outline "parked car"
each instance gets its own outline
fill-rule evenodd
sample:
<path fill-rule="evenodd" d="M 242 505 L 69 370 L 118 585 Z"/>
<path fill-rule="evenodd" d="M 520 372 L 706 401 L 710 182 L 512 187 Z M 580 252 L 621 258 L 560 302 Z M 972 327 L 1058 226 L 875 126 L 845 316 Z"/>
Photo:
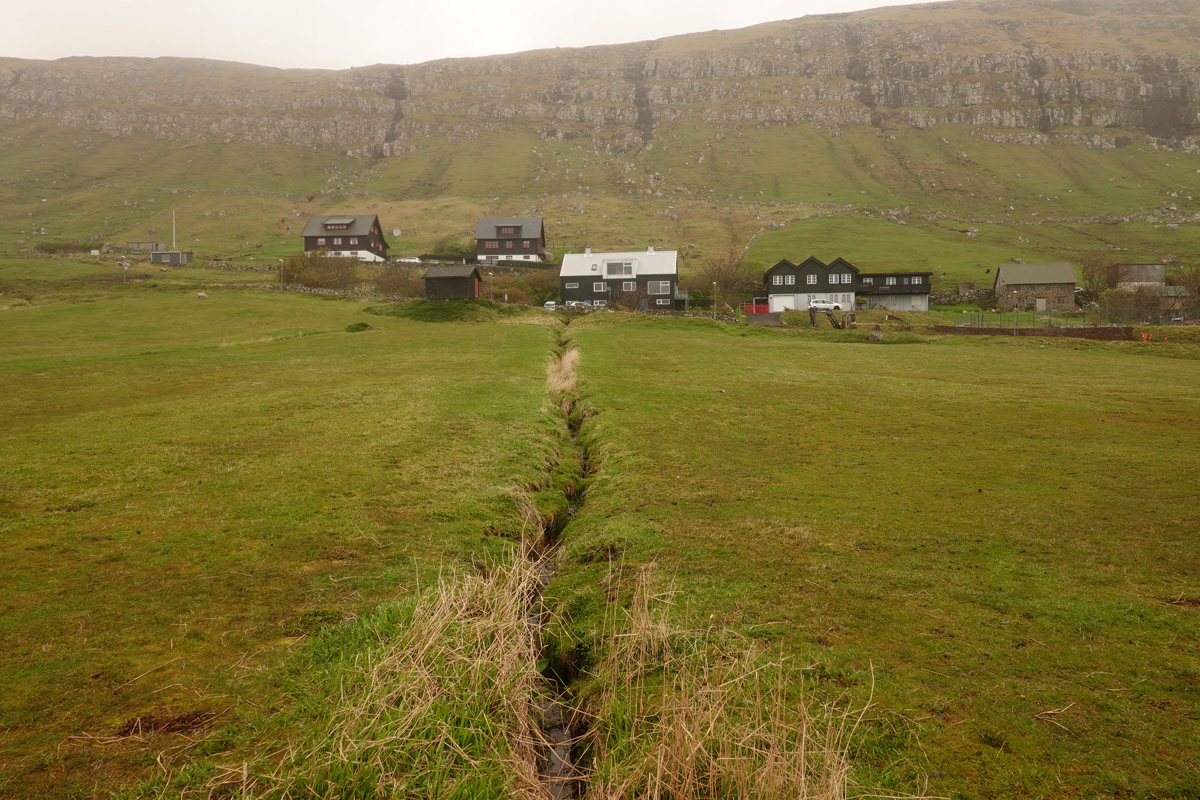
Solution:
<path fill-rule="evenodd" d="M 820 310 L 841 310 L 841 305 L 830 300 L 817 298 L 819 299 L 814 299 L 809 302 L 809 309 Z"/>
<path fill-rule="evenodd" d="M 568 310 L 574 310 L 585 311 L 591 309 L 591 303 L 584 301 L 570 300 L 563 303 Z"/>
<path fill-rule="evenodd" d="M 399 263 L 421 263 L 421 258 L 413 256 L 405 257 L 399 259 Z"/>
<path fill-rule="evenodd" d="M 556 310 L 556 301 L 546 301 L 544 304 L 544 308 L 548 310 Z"/>

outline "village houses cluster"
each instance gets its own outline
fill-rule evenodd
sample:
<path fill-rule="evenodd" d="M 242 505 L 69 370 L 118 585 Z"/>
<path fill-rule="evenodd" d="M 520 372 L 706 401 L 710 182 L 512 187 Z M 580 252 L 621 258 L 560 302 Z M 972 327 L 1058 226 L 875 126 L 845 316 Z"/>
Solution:
<path fill-rule="evenodd" d="M 745 304 L 748 312 L 778 312 L 801 309 L 849 311 L 861 305 L 901 311 L 928 311 L 933 272 L 862 272 L 852 263 L 838 256 L 828 263 L 811 256 L 796 263 L 783 259 L 765 271 L 761 289 Z M 596 252 L 591 249 L 563 255 L 559 269 L 559 301 L 569 308 L 598 309 L 613 305 L 639 311 L 673 311 L 688 308 L 688 294 L 678 286 L 678 252 L 650 247 L 635 251 Z M 484 217 L 476 222 L 474 254 L 458 263 L 425 262 L 413 255 L 398 261 L 423 264 L 426 299 L 479 299 L 482 291 L 482 267 L 555 264 L 554 253 L 547 249 L 545 225 L 542 217 Z M 993 287 L 998 305 L 1003 308 L 1021 307 L 1041 311 L 1064 311 L 1074 308 L 1078 282 L 1071 263 L 1005 263 L 996 269 Z M 304 251 L 380 263 L 389 261 L 389 247 L 376 214 L 343 214 L 311 217 L 303 231 Z M 1128 265 L 1136 270 L 1127 277 L 1162 283 L 1161 265 Z M 1157 266 L 1159 273 L 1145 270 Z"/>

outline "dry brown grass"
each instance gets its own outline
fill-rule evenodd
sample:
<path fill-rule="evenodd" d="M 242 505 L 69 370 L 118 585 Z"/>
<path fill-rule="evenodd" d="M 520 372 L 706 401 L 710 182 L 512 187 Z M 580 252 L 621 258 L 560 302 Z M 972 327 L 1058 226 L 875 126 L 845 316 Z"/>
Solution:
<path fill-rule="evenodd" d="M 552 401 L 561 405 L 565 412 L 573 399 L 577 388 L 575 371 L 580 361 L 580 351 L 572 346 L 565 350 L 561 356 L 551 359 L 547 369 L 547 392 Z"/>
<path fill-rule="evenodd" d="M 595 704 L 591 740 L 596 768 L 587 797 L 602 800 L 638 797 L 689 800 L 737 798 L 834 800 L 847 797 L 850 769 L 848 744 L 866 709 L 849 710 L 788 691 L 793 673 L 781 659 L 767 658 L 750 644 L 723 633 L 687 631 L 668 621 L 669 597 L 654 594 L 649 574 L 643 571 L 634 580 L 630 605 L 621 624 L 611 625 L 605 660 L 596 673 L 603 690 Z"/>
<path fill-rule="evenodd" d="M 514 798 L 544 798 L 537 774 L 537 700 L 542 692 L 535 627 L 529 620 L 529 599 L 538 593 L 536 565 L 515 556 L 506 564 L 487 571 L 442 576 L 436 585 L 422 590 L 412 604 L 410 615 L 387 627 L 388 636 L 377 649 L 359 652 L 340 679 L 340 700 L 327 728 L 289 757 L 268 782 L 280 797 L 391 797 L 480 792 L 491 797 L 497 789 Z"/>

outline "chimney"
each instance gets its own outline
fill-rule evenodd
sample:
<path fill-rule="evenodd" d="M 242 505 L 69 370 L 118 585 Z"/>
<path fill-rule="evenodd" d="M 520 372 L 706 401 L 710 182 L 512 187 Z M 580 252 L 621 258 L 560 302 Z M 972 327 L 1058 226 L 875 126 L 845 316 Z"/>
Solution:
<path fill-rule="evenodd" d="M 589 247 L 585 247 L 585 255 L 591 255 L 591 248 Z"/>
<path fill-rule="evenodd" d="M 651 244 L 648 248 L 647 253 L 650 254 L 654 254 L 654 248 Z"/>

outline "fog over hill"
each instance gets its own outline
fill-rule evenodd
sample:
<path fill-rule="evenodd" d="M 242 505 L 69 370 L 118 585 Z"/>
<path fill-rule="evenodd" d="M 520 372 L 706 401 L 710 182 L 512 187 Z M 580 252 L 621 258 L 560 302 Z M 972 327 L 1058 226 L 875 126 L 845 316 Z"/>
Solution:
<path fill-rule="evenodd" d="M 959 123 L 1013 132 L 1116 128 L 1142 130 L 1175 147 L 1195 147 L 1200 119 L 1200 5 L 1194 0 L 1144 2 L 1064 0 L 974 0 L 806 18 L 734 31 L 690 35 L 642 43 L 326 72 L 276 69 L 202 60 L 87 58 L 48 62 L 0 60 L 0 121 L 44 121 L 114 136 L 143 133 L 174 140 L 217 139 L 327 147 L 362 157 L 391 157 L 420 150 L 433 138 L 469 139 L 487 131 L 523 131 L 545 138 L 589 138 L 606 151 L 632 151 L 653 142 L 659 126 L 682 122 L 700 123 L 714 131 L 748 125 L 809 123 L 830 130 L 857 123 L 888 129 Z"/>

